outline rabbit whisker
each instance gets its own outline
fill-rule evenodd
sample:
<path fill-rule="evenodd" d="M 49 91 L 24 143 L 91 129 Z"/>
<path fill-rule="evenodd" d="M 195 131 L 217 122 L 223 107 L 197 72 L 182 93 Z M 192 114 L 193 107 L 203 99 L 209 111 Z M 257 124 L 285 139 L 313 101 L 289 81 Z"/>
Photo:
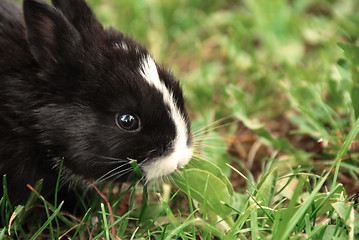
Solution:
<path fill-rule="evenodd" d="M 114 178 L 113 179 L 113 181 L 115 181 L 119 178 L 133 171 L 133 169 L 132 168 L 129 168 L 122 170 L 113 174 L 106 179 Z"/>
<path fill-rule="evenodd" d="M 133 168 L 129 167 L 128 167 L 124 169 L 119 171 L 120 172 L 115 172 L 120 169 L 125 165 L 121 165 L 109 171 L 96 180 L 97 181 L 103 181 L 112 177 L 115 175 L 116 175 L 124 171 L 126 171 Z M 112 174 L 113 173 L 115 174 Z"/>
<path fill-rule="evenodd" d="M 237 122 L 238 122 L 238 120 L 234 120 L 228 123 L 220 124 L 222 122 L 226 120 L 232 118 L 230 117 L 226 117 L 219 119 L 207 125 L 193 131 L 193 136 L 197 136 L 207 132 L 209 132 L 217 129 L 234 123 Z M 219 124 L 221 125 L 216 125 Z"/>
<path fill-rule="evenodd" d="M 94 154 L 92 155 L 102 159 L 110 160 L 116 162 L 129 162 L 126 160 L 113 157 L 109 157 L 96 154 Z"/>

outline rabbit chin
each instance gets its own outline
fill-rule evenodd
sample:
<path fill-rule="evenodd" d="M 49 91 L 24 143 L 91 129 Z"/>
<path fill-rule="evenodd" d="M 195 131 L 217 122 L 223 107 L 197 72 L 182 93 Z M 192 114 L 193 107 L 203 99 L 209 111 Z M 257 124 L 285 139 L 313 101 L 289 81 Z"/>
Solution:
<path fill-rule="evenodd" d="M 145 174 L 146 180 L 149 181 L 165 176 L 184 166 L 188 163 L 191 158 L 193 154 L 193 149 L 190 147 L 185 146 L 185 147 L 176 148 L 176 150 L 167 156 L 155 159 L 152 162 L 142 166 L 142 168 Z"/>

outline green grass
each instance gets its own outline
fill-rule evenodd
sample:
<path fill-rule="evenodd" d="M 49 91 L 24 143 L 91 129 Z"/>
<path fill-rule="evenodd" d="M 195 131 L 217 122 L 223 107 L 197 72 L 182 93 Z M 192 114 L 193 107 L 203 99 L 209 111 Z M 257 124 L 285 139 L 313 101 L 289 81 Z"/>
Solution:
<path fill-rule="evenodd" d="M 0 201 L 1 220 L 0 239 L 16 239 L 26 233 L 28 239 L 35 238 L 37 233 L 45 238 L 72 237 L 76 234 L 76 239 L 115 239 L 110 232 L 122 239 L 264 239 L 359 239 L 358 197 L 359 185 L 358 117 L 359 113 L 359 50 L 358 46 L 359 2 L 355 0 L 305 0 L 301 1 L 269 0 L 218 1 L 144 0 L 133 1 L 115 0 L 89 0 L 97 15 L 106 26 L 112 25 L 143 43 L 149 50 L 157 61 L 170 67 L 182 82 L 195 134 L 196 156 L 183 171 L 171 176 L 172 184 L 158 184 L 157 188 L 142 188 L 135 184 L 122 186 L 122 191 L 110 191 L 119 187 L 113 184 L 108 186 L 110 193 L 107 197 L 114 213 L 114 230 L 109 215 L 109 209 L 97 198 L 82 219 L 64 214 L 60 205 L 46 208 L 33 206 L 34 199 L 23 207 L 10 205 L 5 194 Z M 45 215 L 43 219 L 33 216 L 39 211 Z M 91 223 L 96 214 L 98 221 L 95 227 Z M 121 212 L 124 206 L 129 208 Z"/>

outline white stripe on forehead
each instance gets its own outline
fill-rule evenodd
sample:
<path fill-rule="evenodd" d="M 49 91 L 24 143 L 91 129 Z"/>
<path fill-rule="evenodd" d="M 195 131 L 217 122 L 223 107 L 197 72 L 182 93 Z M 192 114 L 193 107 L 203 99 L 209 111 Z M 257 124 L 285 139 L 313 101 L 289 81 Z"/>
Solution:
<path fill-rule="evenodd" d="M 140 66 L 140 73 L 145 80 L 151 85 L 155 86 L 156 88 L 162 92 L 162 84 L 159 78 L 157 67 L 155 63 L 152 58 L 148 55 L 146 55 L 142 60 L 142 62 Z"/>
<path fill-rule="evenodd" d="M 146 174 L 147 179 L 149 180 L 166 175 L 174 171 L 177 167 L 185 165 L 189 160 L 192 154 L 192 149 L 187 147 L 187 138 L 188 138 L 186 122 L 180 110 L 177 106 L 172 93 L 159 78 L 157 67 L 155 63 L 152 58 L 147 54 L 142 60 L 139 71 L 141 75 L 148 84 L 156 88 L 163 96 L 163 100 L 165 104 L 169 107 L 171 117 L 175 125 L 176 129 L 176 137 L 173 143 L 174 148 L 174 152 L 167 157 L 155 160 L 155 163 L 144 167 Z"/>
<path fill-rule="evenodd" d="M 175 104 L 172 94 L 167 88 L 164 83 L 160 80 L 158 73 L 157 67 L 155 63 L 152 58 L 148 55 L 146 55 L 142 60 L 142 62 L 140 66 L 140 73 L 143 78 L 152 86 L 153 86 L 163 94 L 163 98 L 165 103 L 170 107 L 172 114 L 172 110 L 178 110 Z"/>

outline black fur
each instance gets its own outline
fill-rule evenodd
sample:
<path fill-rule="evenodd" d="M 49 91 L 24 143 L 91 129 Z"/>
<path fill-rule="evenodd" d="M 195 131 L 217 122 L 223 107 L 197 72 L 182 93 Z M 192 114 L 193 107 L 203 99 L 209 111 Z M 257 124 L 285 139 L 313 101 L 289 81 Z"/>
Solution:
<path fill-rule="evenodd" d="M 16 5 L 8 0 L 0 0 L 0 175 L 6 174 L 11 199 L 16 202 L 27 197 L 26 183 L 33 184 L 40 179 L 44 179 L 44 192 L 54 189 L 60 160 L 64 159 L 64 176 L 70 179 L 78 177 L 96 179 L 100 178 L 113 169 L 121 165 L 123 170 L 129 168 L 129 164 L 115 163 L 114 158 L 128 161 L 128 157 L 139 162 L 168 154 L 171 150 L 171 143 L 176 136 L 174 125 L 170 119 L 167 106 L 163 102 L 162 95 L 142 79 L 138 71 L 142 58 L 148 54 L 146 50 L 132 39 L 113 29 L 105 30 L 83 0 L 53 0 L 53 6 L 41 0 L 24 0 L 23 11 Z M 189 122 L 185 112 L 181 88 L 173 76 L 162 67 L 158 67 L 160 78 L 173 93 L 177 104 L 183 113 L 187 122 L 189 132 Z M 137 115 L 141 122 L 141 130 L 132 132 L 124 131 L 115 125 L 115 116 L 119 113 L 131 113 Z M 117 181 L 126 181 L 131 173 L 123 175 L 117 175 L 112 178 Z M 115 46 L 118 42 L 125 42 L 128 50 Z"/>

